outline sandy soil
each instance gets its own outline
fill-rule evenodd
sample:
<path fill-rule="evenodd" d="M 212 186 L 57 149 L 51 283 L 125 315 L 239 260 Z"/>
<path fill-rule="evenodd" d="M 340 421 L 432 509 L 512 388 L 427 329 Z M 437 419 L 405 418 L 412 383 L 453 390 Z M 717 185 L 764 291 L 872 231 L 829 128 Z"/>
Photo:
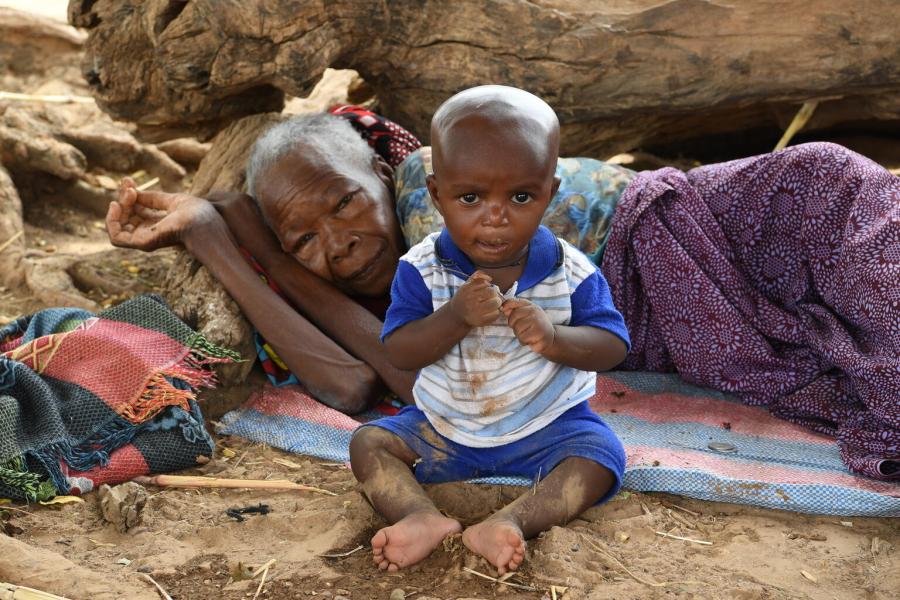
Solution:
<path fill-rule="evenodd" d="M 21 507 L 4 515 L 5 525 L 20 540 L 43 551 L 42 562 L 61 555 L 86 569 L 111 589 L 124 584 L 151 586 L 140 577 L 147 572 L 175 599 L 241 599 L 253 596 L 261 580 L 245 578 L 248 573 L 274 559 L 258 597 L 269 599 L 312 597 L 339 599 L 412 598 L 550 598 L 553 585 L 559 598 L 657 598 L 826 599 L 889 598 L 900 588 L 900 527 L 896 520 L 817 517 L 697 501 L 660 494 L 624 493 L 603 507 L 593 508 L 565 528 L 555 528 L 530 542 L 525 567 L 508 582 L 535 589 L 512 588 L 471 574 L 465 568 L 496 576 L 487 563 L 469 554 L 455 537 L 422 563 L 406 572 L 386 575 L 372 565 L 367 541 L 383 523 L 370 508 L 345 465 L 309 459 L 233 438 L 221 438 L 214 459 L 195 473 L 240 478 L 285 478 L 332 492 L 335 496 L 306 492 L 265 492 L 242 490 L 161 490 L 151 486 L 140 524 L 124 534 L 102 518 L 98 494 L 88 494 L 83 504 Z M 521 492 L 520 488 L 445 483 L 428 490 L 442 510 L 468 524 L 477 521 Z M 65 594 L 73 583 L 31 577 L 21 564 L 17 583 Z M 270 507 L 267 515 L 247 515 L 243 523 L 226 516 L 225 509 L 262 504 Z M 709 542 L 710 546 L 660 537 L 655 530 Z M 349 556 L 332 558 L 322 556 L 354 551 Z"/>

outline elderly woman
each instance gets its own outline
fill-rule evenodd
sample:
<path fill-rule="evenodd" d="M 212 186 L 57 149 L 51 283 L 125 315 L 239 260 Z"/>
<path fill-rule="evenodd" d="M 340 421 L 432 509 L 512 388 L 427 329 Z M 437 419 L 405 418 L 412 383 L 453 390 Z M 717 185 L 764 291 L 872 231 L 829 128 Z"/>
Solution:
<path fill-rule="evenodd" d="M 747 403 L 768 405 L 774 414 L 838 438 L 844 460 L 852 470 L 888 480 L 900 474 L 900 180 L 867 159 L 832 144 L 811 144 L 776 153 L 682 172 L 670 169 L 638 174 L 588 159 L 560 159 L 557 173 L 563 181 L 544 221 L 556 234 L 574 243 L 600 264 L 634 342 L 624 368 L 679 372 L 687 380 L 737 394 Z M 387 295 L 400 255 L 442 223 L 429 201 L 424 182 L 431 154 L 398 126 L 364 111 L 344 110 L 337 114 L 302 117 L 276 125 L 257 141 L 247 168 L 249 196 L 234 194 L 213 202 L 185 195 L 138 192 L 126 181 L 106 217 L 112 243 L 147 250 L 180 243 L 221 281 L 281 363 L 321 401 L 351 414 L 367 407 L 386 387 L 407 402 L 415 374 L 394 369 L 388 362 L 378 340 Z"/>

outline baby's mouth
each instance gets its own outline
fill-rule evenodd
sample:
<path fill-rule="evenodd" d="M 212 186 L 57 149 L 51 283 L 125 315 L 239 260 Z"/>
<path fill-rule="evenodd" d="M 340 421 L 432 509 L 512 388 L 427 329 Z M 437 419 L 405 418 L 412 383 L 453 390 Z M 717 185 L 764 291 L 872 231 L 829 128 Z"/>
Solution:
<path fill-rule="evenodd" d="M 509 243 L 503 240 L 476 240 L 476 243 L 479 248 L 488 253 L 493 254 L 501 253 L 505 251 L 509 248 Z"/>

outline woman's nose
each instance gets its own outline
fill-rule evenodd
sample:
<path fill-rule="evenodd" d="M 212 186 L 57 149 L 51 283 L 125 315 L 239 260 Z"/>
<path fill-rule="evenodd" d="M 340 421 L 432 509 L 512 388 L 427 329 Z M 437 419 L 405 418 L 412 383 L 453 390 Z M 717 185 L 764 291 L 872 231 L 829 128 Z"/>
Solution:
<path fill-rule="evenodd" d="M 326 235 L 328 256 L 331 262 L 338 262 L 350 254 L 359 242 L 358 237 L 352 233 L 340 227 L 334 227 L 328 229 L 325 234 Z"/>

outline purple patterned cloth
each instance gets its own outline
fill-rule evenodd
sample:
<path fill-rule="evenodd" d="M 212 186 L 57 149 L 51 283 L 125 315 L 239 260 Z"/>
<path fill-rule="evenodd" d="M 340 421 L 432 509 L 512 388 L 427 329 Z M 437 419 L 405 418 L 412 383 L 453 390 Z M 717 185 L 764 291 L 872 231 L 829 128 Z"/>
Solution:
<path fill-rule="evenodd" d="M 852 471 L 881 479 L 900 479 L 900 179 L 866 158 L 834 144 L 816 143 L 793 147 L 780 152 L 682 172 L 669 168 L 639 174 L 626 190 L 617 209 L 602 266 L 616 304 L 626 320 L 634 347 L 624 363 L 626 369 L 678 372 L 686 381 L 737 394 L 746 404 L 767 405 L 774 415 L 837 438 L 843 460 Z"/>

